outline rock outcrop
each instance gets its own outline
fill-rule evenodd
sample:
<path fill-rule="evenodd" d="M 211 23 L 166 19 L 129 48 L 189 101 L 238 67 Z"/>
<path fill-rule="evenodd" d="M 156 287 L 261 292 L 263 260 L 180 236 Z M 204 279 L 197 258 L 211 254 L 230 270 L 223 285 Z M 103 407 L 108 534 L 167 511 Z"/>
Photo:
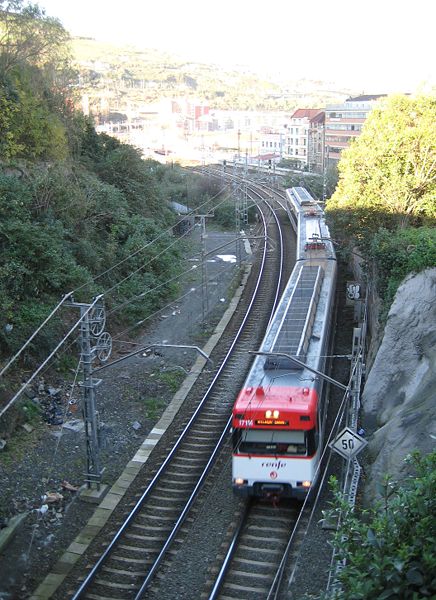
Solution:
<path fill-rule="evenodd" d="M 389 314 L 382 342 L 366 382 L 362 399 L 363 421 L 369 437 L 369 463 L 365 496 L 369 500 L 376 496 L 375 483 L 388 473 L 398 480 L 408 473 L 404 458 L 416 448 L 425 454 L 435 449 L 436 437 L 436 267 L 416 275 L 409 275 L 399 288 Z"/>

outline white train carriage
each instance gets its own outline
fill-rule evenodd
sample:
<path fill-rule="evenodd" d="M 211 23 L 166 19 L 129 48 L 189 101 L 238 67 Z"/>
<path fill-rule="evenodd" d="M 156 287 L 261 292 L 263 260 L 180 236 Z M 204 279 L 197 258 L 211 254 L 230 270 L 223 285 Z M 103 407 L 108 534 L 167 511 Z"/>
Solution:
<path fill-rule="evenodd" d="M 314 484 L 321 453 L 324 430 L 326 407 L 323 380 L 300 363 L 320 372 L 325 372 L 333 309 L 336 274 L 336 258 L 322 211 L 304 188 L 294 188 L 286 192 L 298 224 L 298 243 L 297 262 L 269 327 L 243 387 L 234 404 L 232 421 L 233 437 L 232 479 L 234 492 L 241 495 L 294 497 L 302 500 Z M 295 363 L 289 357 L 296 357 L 300 364 Z"/>

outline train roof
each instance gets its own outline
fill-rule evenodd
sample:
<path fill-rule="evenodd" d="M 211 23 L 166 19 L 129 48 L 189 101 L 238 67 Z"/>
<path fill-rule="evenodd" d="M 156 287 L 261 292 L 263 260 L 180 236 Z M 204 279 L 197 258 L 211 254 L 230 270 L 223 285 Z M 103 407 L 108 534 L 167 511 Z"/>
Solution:
<path fill-rule="evenodd" d="M 301 187 L 287 189 L 287 197 L 292 206 L 292 210 L 298 221 L 297 250 L 297 260 L 304 260 L 308 258 L 321 259 L 325 257 L 334 260 L 336 256 L 333 244 L 328 227 L 325 221 L 325 215 L 323 210 L 317 201 L 313 199 L 307 190 Z"/>
<path fill-rule="evenodd" d="M 246 382 L 246 386 L 269 388 L 273 386 L 311 387 L 315 378 L 313 372 L 297 365 L 283 354 L 294 356 L 312 369 L 323 370 L 325 359 L 325 345 L 326 333 L 329 328 L 330 314 L 333 298 L 336 273 L 336 261 L 325 261 L 324 266 L 312 266 L 298 263 L 292 274 L 283 294 L 278 307 L 264 338 L 259 351 L 263 353 L 281 353 L 283 356 L 269 356 L 259 355 L 254 362 Z"/>
<path fill-rule="evenodd" d="M 233 407 L 233 423 L 234 427 L 254 426 L 267 427 L 272 426 L 276 428 L 311 429 L 315 423 L 318 398 L 316 390 L 306 387 L 285 388 L 281 387 L 272 387 L 266 390 L 261 386 L 257 388 L 250 387 L 242 389 Z"/>

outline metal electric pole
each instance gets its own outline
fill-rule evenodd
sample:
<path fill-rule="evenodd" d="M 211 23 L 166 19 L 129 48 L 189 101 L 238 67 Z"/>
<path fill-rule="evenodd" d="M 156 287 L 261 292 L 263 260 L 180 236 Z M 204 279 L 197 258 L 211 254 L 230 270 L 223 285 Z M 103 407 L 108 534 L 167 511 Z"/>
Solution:
<path fill-rule="evenodd" d="M 99 434 L 100 426 L 96 400 L 96 389 L 101 383 L 101 379 L 94 379 L 92 362 L 97 358 L 104 363 L 110 356 L 112 345 L 112 340 L 110 334 L 103 331 L 105 326 L 106 318 L 102 295 L 98 296 L 92 304 L 71 302 L 70 306 L 79 308 L 81 313 L 80 326 L 80 348 L 81 352 L 80 359 L 83 371 L 83 381 L 79 383 L 83 393 L 83 400 L 82 411 L 85 429 L 86 447 L 86 459 L 87 463 L 85 477 L 88 489 L 94 485 L 100 491 L 101 478 L 103 471 L 100 466 L 99 451 L 100 447 Z"/>
<path fill-rule="evenodd" d="M 212 214 L 205 214 L 201 215 L 196 215 L 196 217 L 200 218 L 201 234 L 200 233 L 201 243 L 201 255 L 202 277 L 202 321 L 204 326 L 206 314 L 209 310 L 208 293 L 208 281 L 207 268 L 206 249 L 206 245 L 205 240 L 207 239 L 206 224 L 206 218 L 215 216 Z"/>
<path fill-rule="evenodd" d="M 328 174 L 329 158 L 329 146 L 325 146 L 325 148 L 323 160 L 323 197 L 322 199 L 324 203 L 326 202 L 327 190 L 327 178 Z"/>

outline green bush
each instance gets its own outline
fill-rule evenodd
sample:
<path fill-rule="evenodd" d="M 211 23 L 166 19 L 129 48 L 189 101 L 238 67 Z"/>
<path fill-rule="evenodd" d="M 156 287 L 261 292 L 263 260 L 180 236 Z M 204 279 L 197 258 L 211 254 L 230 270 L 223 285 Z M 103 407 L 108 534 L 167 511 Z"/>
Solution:
<path fill-rule="evenodd" d="M 408 273 L 418 273 L 425 269 L 436 265 L 436 229 L 428 227 L 414 228 L 400 229 L 394 232 L 382 229 L 372 238 L 370 249 L 370 257 L 374 260 L 378 279 L 377 284 L 378 291 L 387 305 L 391 304 L 397 289 Z"/>
<path fill-rule="evenodd" d="M 334 508 L 326 513 L 328 519 L 340 519 L 340 527 L 334 538 L 334 546 L 338 553 L 338 559 L 347 561 L 337 577 L 342 589 L 331 597 L 335 599 L 370 600 L 422 600 L 436 597 L 436 452 L 423 457 L 416 453 L 407 458 L 416 472 L 400 485 L 393 483 L 388 477 L 379 487 L 382 499 L 376 506 L 354 513 L 339 491 L 337 481 L 332 483 L 335 497 Z"/>
<path fill-rule="evenodd" d="M 215 216 L 213 221 L 220 226 L 225 229 L 235 229 L 235 206 L 234 202 L 229 201 L 222 204 L 215 210 Z"/>

